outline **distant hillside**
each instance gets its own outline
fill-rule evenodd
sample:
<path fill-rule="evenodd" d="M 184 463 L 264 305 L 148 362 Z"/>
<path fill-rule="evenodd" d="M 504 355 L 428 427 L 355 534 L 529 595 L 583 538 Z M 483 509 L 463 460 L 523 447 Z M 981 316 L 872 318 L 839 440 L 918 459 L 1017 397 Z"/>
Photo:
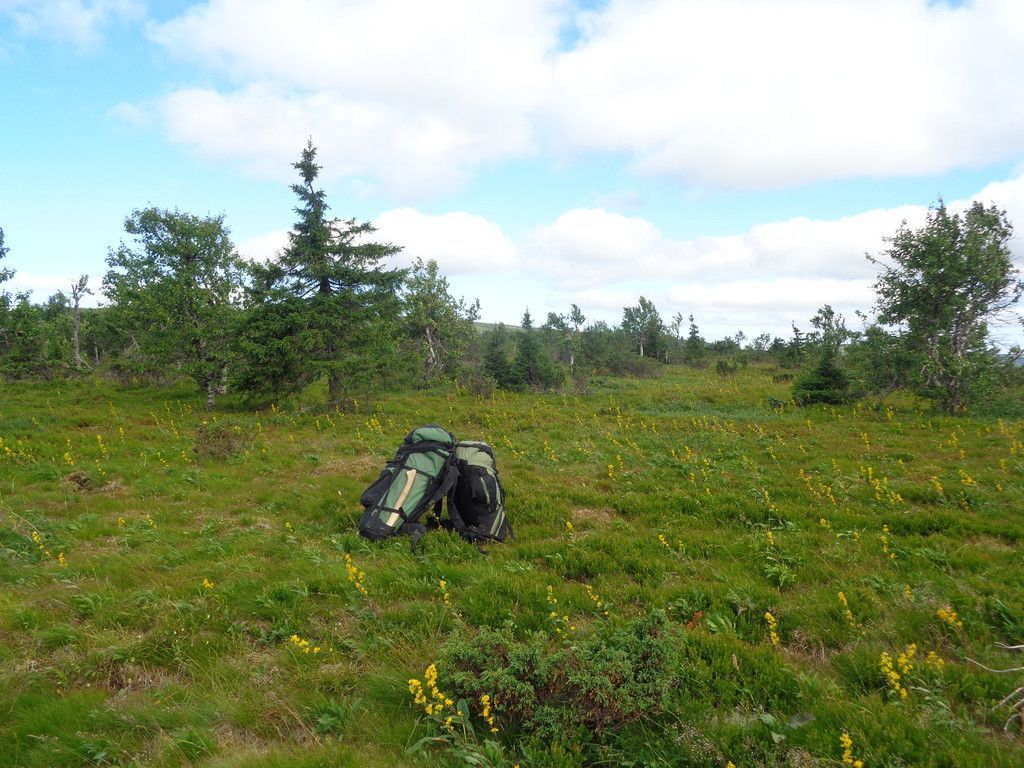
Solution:
<path fill-rule="evenodd" d="M 495 323 L 475 322 L 474 325 L 479 335 L 496 329 L 499 323 Z M 521 332 L 522 330 L 521 326 L 505 324 L 505 326 L 508 331 L 513 332 Z"/>

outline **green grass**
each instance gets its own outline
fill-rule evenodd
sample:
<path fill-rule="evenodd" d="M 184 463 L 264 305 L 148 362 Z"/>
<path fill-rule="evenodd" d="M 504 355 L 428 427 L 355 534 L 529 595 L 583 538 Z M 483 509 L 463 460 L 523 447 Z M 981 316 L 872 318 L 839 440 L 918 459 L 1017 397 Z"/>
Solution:
<path fill-rule="evenodd" d="M 0 766 L 435 766 L 442 755 L 405 753 L 429 729 L 411 702 L 406 682 L 440 656 L 447 639 L 513 620 L 517 633 L 554 633 L 546 597 L 549 585 L 581 638 L 660 608 L 668 612 L 679 657 L 679 681 L 666 713 L 634 724 L 588 751 L 571 742 L 541 745 L 503 730 L 506 752 L 526 765 L 711 765 L 841 765 L 843 731 L 866 766 L 1011 766 L 1024 764 L 1023 741 L 1002 734 L 1008 711 L 992 707 L 1022 679 L 985 671 L 967 658 L 1001 669 L 1021 662 L 995 644 L 1024 642 L 1024 422 L 984 417 L 945 418 L 907 401 L 843 407 L 770 409 L 768 401 L 789 396 L 767 369 L 751 367 L 724 381 L 712 372 L 672 369 L 658 381 L 601 380 L 585 395 L 499 395 L 485 401 L 463 393 L 433 392 L 382 396 L 347 414 L 288 405 L 259 413 L 224 411 L 207 417 L 193 391 L 119 390 L 100 382 L 5 386 L 0 426 Z M 517 539 L 482 551 L 444 532 L 430 532 L 416 555 L 405 538 L 374 545 L 357 537 L 358 497 L 410 428 L 432 422 L 495 445 Z M 911 642 L 918 647 L 905 701 L 889 689 L 878 665 L 883 651 L 895 657 Z M 218 459 L 193 450 L 213 433 L 228 436 Z M 343 554 L 365 573 L 366 597 L 353 588 Z M 935 612 L 945 606 L 955 611 L 963 627 L 949 626 Z M 585 584 L 611 605 L 608 618 L 595 608 Z M 777 618 L 780 645 L 770 643 L 765 612 Z M 294 634 L 323 650 L 305 655 L 289 638 Z M 446 579 L 454 612 L 444 606 L 438 580 Z M 941 671 L 924 663 L 928 650 L 945 660 Z"/>

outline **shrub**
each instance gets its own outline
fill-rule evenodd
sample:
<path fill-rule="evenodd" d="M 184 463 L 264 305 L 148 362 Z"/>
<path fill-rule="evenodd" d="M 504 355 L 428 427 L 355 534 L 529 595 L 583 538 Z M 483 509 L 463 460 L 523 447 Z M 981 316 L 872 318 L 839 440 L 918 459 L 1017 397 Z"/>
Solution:
<path fill-rule="evenodd" d="M 836 364 L 834 352 L 824 352 L 816 364 L 802 373 L 795 382 L 793 388 L 794 401 L 802 405 L 817 403 L 840 404 L 850 400 L 850 383 L 848 377 Z"/>
<path fill-rule="evenodd" d="M 195 445 L 194 450 L 198 456 L 204 458 L 225 459 L 243 451 L 248 441 L 240 426 L 219 421 L 204 421 L 196 429 Z"/>
<path fill-rule="evenodd" d="M 497 383 L 493 376 L 484 371 L 469 369 L 461 371 L 457 379 L 458 385 L 464 390 L 474 396 L 487 399 L 493 396 L 494 392 L 497 387 Z"/>
<path fill-rule="evenodd" d="M 738 370 L 738 364 L 733 361 L 720 359 L 716 362 L 715 369 L 717 374 L 723 377 L 732 376 L 736 374 Z"/>
<path fill-rule="evenodd" d="M 550 637 L 539 632 L 517 640 L 509 627 L 499 630 L 484 628 L 472 638 L 452 642 L 443 656 L 442 664 L 456 694 L 468 700 L 479 700 L 480 695 L 490 694 L 498 704 L 499 717 L 505 727 L 544 739 L 557 740 L 581 735 L 583 729 L 593 732 L 599 739 L 605 732 L 614 732 L 642 717 L 655 717 L 661 712 L 676 681 L 676 652 L 667 631 L 668 619 L 663 611 L 654 611 L 616 631 L 599 633 L 553 649 Z"/>

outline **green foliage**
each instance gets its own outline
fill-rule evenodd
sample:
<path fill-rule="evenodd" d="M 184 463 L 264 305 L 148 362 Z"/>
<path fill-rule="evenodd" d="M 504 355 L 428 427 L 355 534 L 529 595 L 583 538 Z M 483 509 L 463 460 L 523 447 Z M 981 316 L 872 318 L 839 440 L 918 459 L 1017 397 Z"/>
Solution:
<path fill-rule="evenodd" d="M 104 291 L 114 305 L 116 327 L 131 343 L 122 354 L 122 363 L 141 371 L 177 369 L 197 383 L 205 394 L 207 408 L 212 408 L 226 374 L 234 328 L 235 309 L 242 287 L 242 266 L 224 223 L 224 216 L 202 217 L 178 211 L 150 208 L 134 211 L 125 221 L 125 231 L 135 239 L 134 244 L 123 243 L 108 252 Z"/>
<path fill-rule="evenodd" d="M 417 258 L 403 284 L 402 295 L 402 321 L 406 335 L 415 345 L 417 357 L 423 361 L 421 370 L 427 381 L 438 375 L 453 375 L 458 373 L 465 353 L 475 334 L 474 322 L 479 316 L 479 300 L 471 304 L 462 299 L 456 300 L 451 296 L 447 279 L 439 271 L 437 262 L 433 260 L 425 262 Z"/>
<path fill-rule="evenodd" d="M 792 322 L 792 337 L 788 343 L 786 343 L 780 354 L 780 364 L 785 368 L 798 368 L 802 365 L 807 353 L 807 341 L 805 336 L 796 325 Z"/>
<path fill-rule="evenodd" d="M 310 141 L 293 167 L 299 172 L 301 182 L 290 187 L 299 199 L 298 220 L 289 234 L 289 244 L 268 266 L 253 265 L 254 281 L 239 341 L 240 368 L 236 384 L 253 400 L 264 401 L 299 391 L 318 379 L 327 378 L 329 401 L 342 404 L 355 392 L 366 391 L 387 378 L 396 367 L 400 304 L 397 293 L 405 272 L 382 268 L 381 261 L 401 251 L 397 246 L 367 241 L 375 229 L 370 223 L 328 218 L 324 192 L 314 186 L 321 167 L 315 163 L 317 150 Z"/>
<path fill-rule="evenodd" d="M 14 297 L 12 302 L 8 296 L 0 306 L 0 375 L 9 380 L 30 379 L 51 379 L 60 377 L 67 371 L 69 360 L 68 349 L 67 316 L 62 298 L 59 294 L 41 305 L 31 303 L 29 294 L 23 293 Z"/>
<path fill-rule="evenodd" d="M 357 709 L 361 703 L 357 700 L 347 700 L 340 702 L 332 697 L 323 699 L 307 710 L 307 718 L 312 721 L 318 734 L 329 735 L 342 739 L 351 724 Z"/>
<path fill-rule="evenodd" d="M 995 359 L 988 347 L 988 322 L 1015 303 L 1024 292 L 1024 286 L 1008 246 L 1014 232 L 1004 210 L 975 201 L 963 214 L 950 214 L 941 199 L 936 207 L 929 210 L 925 226 L 915 230 L 903 225 L 889 241 L 890 245 L 881 259 L 868 257 L 883 270 L 876 284 L 876 309 L 880 323 L 897 328 L 901 343 L 916 361 L 911 373 L 916 391 L 937 401 L 946 412 L 956 413 L 983 394 L 990 382 Z"/>
<path fill-rule="evenodd" d="M 822 350 L 837 350 L 841 348 L 855 335 L 847 329 L 845 319 L 842 314 L 836 312 L 830 305 L 826 304 L 818 310 L 814 317 L 810 319 L 811 326 L 816 330 L 806 335 L 805 342 L 808 348 Z M 794 325 L 794 334 L 799 333 Z"/>
<path fill-rule="evenodd" d="M 667 618 L 663 611 L 655 611 L 616 630 L 606 629 L 561 645 L 539 632 L 518 640 L 510 626 L 499 630 L 484 628 L 473 637 L 456 639 L 443 651 L 442 673 L 459 696 L 475 701 L 487 693 L 500 703 L 501 721 L 522 734 L 553 740 L 578 740 L 590 732 L 600 738 L 603 734 L 620 730 L 641 717 L 656 718 L 662 713 L 678 675 L 675 646 L 669 633 Z"/>
<path fill-rule="evenodd" d="M 861 338 L 849 346 L 849 358 L 851 366 L 868 391 L 884 395 L 903 389 L 913 389 L 916 371 L 920 369 L 920 357 L 907 346 L 900 337 L 890 333 L 876 323 L 866 328 Z"/>
<path fill-rule="evenodd" d="M 612 329 L 601 320 L 587 327 L 582 333 L 581 346 L 580 365 L 597 374 L 606 375 L 627 376 L 637 378 L 655 378 L 661 374 L 661 366 L 649 357 L 639 357 L 634 350 L 632 341 L 627 335 L 616 329 Z"/>
<path fill-rule="evenodd" d="M 653 302 L 641 296 L 637 305 L 623 308 L 622 330 L 633 340 L 640 357 L 649 356 L 657 359 L 661 357 L 665 351 L 665 328 L 660 316 Z"/>
<path fill-rule="evenodd" d="M 250 405 L 260 405 L 273 402 L 286 395 L 293 394 L 308 385 L 313 376 L 297 343 L 304 330 L 305 308 L 300 299 L 283 294 L 274 295 L 273 299 L 255 289 L 240 321 L 238 335 L 235 342 L 235 353 L 239 363 L 233 368 L 231 379 L 235 387 Z"/>
<path fill-rule="evenodd" d="M 581 351 L 581 332 L 586 319 L 580 307 L 572 303 L 569 313 L 565 314 L 548 313 L 547 319 L 541 329 L 555 353 L 555 359 L 573 369 L 576 365 L 576 359 Z"/>
<path fill-rule="evenodd" d="M 240 453 L 249 442 L 250 437 L 243 430 L 239 424 L 222 420 L 202 421 L 195 431 L 195 439 L 194 452 L 198 457 L 222 460 Z"/>
<path fill-rule="evenodd" d="M 689 325 L 688 334 L 683 344 L 683 358 L 686 363 L 694 367 L 703 367 L 707 352 L 707 343 L 701 335 L 698 327 L 695 322 L 694 315 L 689 315 Z"/>
<path fill-rule="evenodd" d="M 544 348 L 539 334 L 532 326 L 532 321 L 528 311 L 524 314 L 522 332 L 513 334 L 501 323 L 485 335 L 483 342 L 484 349 L 482 366 L 484 374 L 500 388 L 515 391 L 552 389 L 563 381 L 563 373 Z"/>
<path fill-rule="evenodd" d="M 831 348 L 827 348 L 819 354 L 817 362 L 798 376 L 793 386 L 793 398 L 798 404 L 807 405 L 818 403 L 841 404 L 850 399 L 850 381 L 846 374 L 839 366 L 836 359 L 836 352 Z"/>
<path fill-rule="evenodd" d="M 718 375 L 722 377 L 728 377 L 733 376 L 737 373 L 739 366 L 735 361 L 724 359 L 720 359 L 716 361 L 715 370 Z"/>
<path fill-rule="evenodd" d="M 507 381 L 512 389 L 548 390 L 558 386 L 563 378 L 562 372 L 554 363 L 541 346 L 539 336 L 532 326 L 532 321 L 527 310 L 522 321 L 523 332 L 516 337 L 516 353 L 511 365 Z"/>
<path fill-rule="evenodd" d="M 10 250 L 5 244 L 5 238 L 3 229 L 0 226 L 0 261 L 2 261 L 8 254 Z M 14 271 L 4 266 L 0 268 L 0 284 L 7 281 L 14 275 Z"/>
<path fill-rule="evenodd" d="M 500 324 L 486 335 L 484 342 L 484 353 L 483 366 L 485 374 L 489 377 L 500 387 L 504 389 L 515 389 L 516 387 L 511 360 L 513 345 L 510 335 L 504 324 Z"/>

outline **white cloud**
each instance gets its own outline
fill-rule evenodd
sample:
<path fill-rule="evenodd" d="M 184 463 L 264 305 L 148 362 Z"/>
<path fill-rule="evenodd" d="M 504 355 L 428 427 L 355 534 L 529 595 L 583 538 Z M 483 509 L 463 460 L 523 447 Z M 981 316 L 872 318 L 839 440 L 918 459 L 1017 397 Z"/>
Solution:
<path fill-rule="evenodd" d="M 323 167 L 322 179 L 349 178 L 367 185 L 384 184 L 391 192 L 406 196 L 459 185 L 469 168 L 492 157 L 514 153 L 525 146 L 525 122 L 505 122 L 500 115 L 482 112 L 475 119 L 453 120 L 444 114 L 426 109 L 414 111 L 384 102 L 354 100 L 330 90 L 298 95 L 269 84 L 254 84 L 225 94 L 209 88 L 176 90 L 158 102 L 158 111 L 172 140 L 210 158 L 232 160 L 254 175 L 291 180 L 294 174 L 291 166 L 308 137 L 313 137 L 319 150 L 318 161 Z"/>
<path fill-rule="evenodd" d="M 81 48 L 93 47 L 100 42 L 104 28 L 113 22 L 140 19 L 144 12 L 143 4 L 136 0 L 0 0 L 0 13 L 6 13 L 12 18 L 20 33 L 69 41 Z"/>
<path fill-rule="evenodd" d="M 131 127 L 142 128 L 148 127 L 152 124 L 154 116 L 152 110 L 145 106 L 126 102 L 121 102 L 108 110 L 108 115 L 122 122 Z"/>
<path fill-rule="evenodd" d="M 566 311 L 571 303 L 578 303 L 591 318 L 618 323 L 624 306 L 635 304 L 641 294 L 654 301 L 667 321 L 675 312 L 694 313 L 707 333 L 716 337 L 742 329 L 749 333 L 769 332 L 786 336 L 791 320 L 802 326 L 826 302 L 854 323 L 854 310 L 870 311 L 877 268 L 866 260 L 865 253 L 880 254 L 886 249 L 885 237 L 894 234 L 904 219 L 912 228 L 923 224 L 928 210 L 920 205 L 876 210 L 834 220 L 813 220 L 803 217 L 757 225 L 742 234 L 691 239 L 670 238 L 645 218 L 624 216 L 601 209 L 572 209 L 514 242 L 492 221 L 462 211 L 431 216 L 411 208 L 389 210 L 375 219 L 375 239 L 405 247 L 394 263 L 404 267 L 417 257 L 437 260 L 443 273 L 452 278 L 453 290 L 481 300 L 486 320 L 515 322 L 526 305 L 541 319 L 550 311 Z M 1024 177 L 989 184 L 971 198 L 1005 208 L 1011 221 L 1024 222 Z M 265 259 L 286 243 L 287 233 L 281 230 L 242 243 L 239 248 L 244 255 Z M 1017 259 L 1024 267 L 1024 238 L 1018 235 L 1010 245 Z M 971 200 L 948 201 L 950 211 L 962 211 Z"/>
<path fill-rule="evenodd" d="M 402 247 L 402 251 L 389 261 L 392 266 L 407 267 L 417 258 L 437 261 L 442 272 L 448 276 L 507 273 L 517 266 L 518 253 L 516 248 L 497 225 L 483 217 L 463 212 L 454 212 L 430 216 L 409 207 L 385 211 L 370 223 L 378 230 L 368 237 L 376 242 L 389 242 Z M 239 242 L 237 247 L 240 255 L 257 261 L 267 261 L 288 245 L 288 230 L 277 230 Z"/>
<path fill-rule="evenodd" d="M 922 0 L 862 0 L 839 2 L 720 0 L 714 3 L 673 0 L 614 0 L 594 18 L 581 45 L 556 59 L 551 109 L 566 151 L 629 152 L 640 171 L 670 176 L 688 183 L 732 187 L 774 187 L 832 178 L 923 174 L 1018 157 L 1024 150 L 1024 81 L 1008 73 L 1024 70 L 1024 6 L 1017 0 L 981 0 L 959 7 Z"/>
<path fill-rule="evenodd" d="M 567 157 L 604 152 L 633 159 L 634 169 L 699 187 L 776 187 L 828 179 L 927 174 L 1019 158 L 1024 151 L 1024 80 L 1011 74 L 1024 69 L 1024 5 L 1017 0 L 979 0 L 962 6 L 926 0 L 718 0 L 614 0 L 598 11 L 581 13 L 567 0 L 441 0 L 429 4 L 396 0 L 209 0 L 150 30 L 150 37 L 173 55 L 197 65 L 220 86 L 184 87 L 158 98 L 158 111 L 172 139 L 207 157 L 226 160 L 257 174 L 285 177 L 301 143 L 312 134 L 321 148 L 327 177 L 349 178 L 412 198 L 456 186 L 480 166 L 537 152 Z M 568 51 L 561 47 L 560 32 L 576 21 L 582 34 Z"/>
<path fill-rule="evenodd" d="M 245 258 L 259 262 L 266 262 L 277 256 L 279 252 L 288 245 L 288 230 L 278 230 L 254 237 L 238 243 L 236 247 L 239 254 Z"/>
<path fill-rule="evenodd" d="M 701 318 L 702 323 L 717 330 L 718 335 L 741 328 L 750 333 L 769 332 L 781 336 L 793 321 L 806 329 L 807 321 L 823 304 L 829 304 L 846 316 L 852 326 L 860 325 L 852 315 L 855 310 L 868 311 L 874 300 L 873 281 L 869 279 L 849 279 L 784 277 L 764 279 L 740 279 L 714 284 L 691 283 L 672 286 L 666 293 L 666 306 L 680 308 Z"/>
<path fill-rule="evenodd" d="M 55 293 L 60 292 L 70 295 L 70 287 L 77 277 L 67 275 L 61 276 L 45 275 L 23 270 L 17 269 L 13 278 L 0 285 L 0 291 L 4 291 L 14 294 L 25 292 L 31 292 L 33 302 L 41 302 Z M 86 298 L 82 303 L 88 306 L 96 306 L 96 298 Z M 99 280 L 93 279 L 91 287 L 95 290 L 98 286 Z"/>
<path fill-rule="evenodd" d="M 893 234 L 904 220 L 912 227 L 923 225 L 928 210 L 922 206 L 905 206 L 893 209 L 877 209 L 840 219 L 818 221 L 800 218 L 754 226 L 742 235 L 674 241 L 643 219 L 623 217 L 600 210 L 569 211 L 549 226 L 538 228 L 524 247 L 524 262 L 541 274 L 550 299 L 565 306 L 574 301 L 598 317 L 617 323 L 623 307 L 634 303 L 640 294 L 653 300 L 666 319 L 676 312 L 693 313 L 713 337 L 744 328 L 748 333 L 765 331 L 785 336 L 792 320 L 803 326 L 819 307 L 828 303 L 853 321 L 854 310 L 870 311 L 874 301 L 873 285 L 878 269 L 865 258 L 865 254 L 881 255 L 887 246 L 883 238 Z M 969 199 L 947 201 L 949 210 L 963 211 L 974 200 L 1004 208 L 1011 222 L 1024 222 L 1024 177 L 991 183 Z M 1024 231 L 1009 243 L 1016 262 L 1024 268 Z M 1016 330 L 1001 341 L 1020 342 Z"/>
<path fill-rule="evenodd" d="M 524 244 L 525 259 L 533 269 L 547 274 L 568 289 L 583 289 L 625 280 L 667 280 L 698 279 L 706 283 L 733 279 L 739 274 L 763 277 L 816 275 L 840 278 L 862 278 L 871 271 L 863 253 L 881 249 L 881 234 L 891 234 L 905 217 L 912 222 L 923 220 L 924 208 L 910 206 L 891 210 L 876 210 L 836 220 L 820 221 L 801 218 L 755 226 L 741 235 L 680 240 L 666 237 L 654 224 L 640 217 L 626 217 L 600 209 L 576 209 L 562 214 L 552 225 L 537 227 Z"/>
<path fill-rule="evenodd" d="M 404 266 L 416 258 L 437 261 L 441 271 L 447 275 L 462 275 L 482 273 L 507 274 L 517 266 L 518 256 L 517 249 L 497 225 L 483 217 L 462 212 L 428 216 L 410 207 L 383 212 L 373 223 L 378 230 L 374 235 L 375 239 L 391 242 L 404 248 L 397 261 Z"/>
<path fill-rule="evenodd" d="M 652 223 L 640 217 L 629 217 L 599 209 L 575 209 L 563 213 L 550 225 L 539 226 L 528 235 L 524 244 L 525 257 L 532 270 L 548 275 L 562 285 L 574 288 L 601 285 L 635 275 L 649 273 L 655 263 L 672 260 L 678 244 L 669 242 Z"/>
<path fill-rule="evenodd" d="M 171 138 L 206 156 L 231 160 L 260 175 L 284 176 L 306 137 L 312 135 L 321 149 L 325 178 L 350 177 L 408 195 L 457 184 L 479 164 L 530 152 L 533 141 L 529 113 L 542 102 L 548 80 L 547 54 L 561 23 L 554 1 L 532 0 L 481 3 L 465 0 L 413 3 L 398 0 L 359 0 L 355 2 L 248 0 L 215 0 L 194 6 L 182 17 L 150 28 L 150 37 L 172 53 L 227 78 L 233 85 L 227 89 L 183 88 L 162 97 L 158 106 Z"/>

